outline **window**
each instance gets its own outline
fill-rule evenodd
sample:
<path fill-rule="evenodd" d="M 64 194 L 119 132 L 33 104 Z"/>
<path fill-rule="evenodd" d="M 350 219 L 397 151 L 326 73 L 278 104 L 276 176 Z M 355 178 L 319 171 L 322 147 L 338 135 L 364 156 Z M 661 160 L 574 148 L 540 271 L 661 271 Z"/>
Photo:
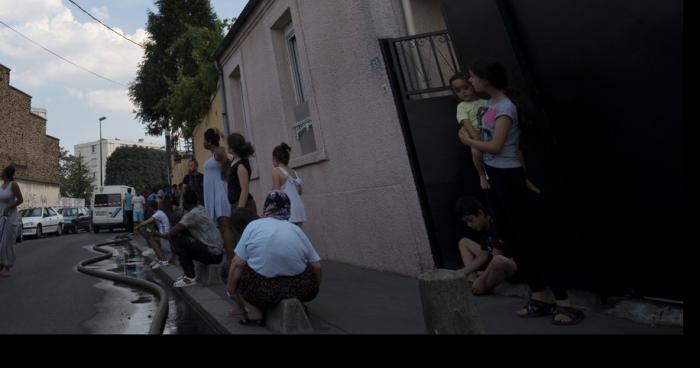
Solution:
<path fill-rule="evenodd" d="M 56 216 L 58 215 L 53 209 L 49 208 L 48 209 L 49 215 L 52 216 Z"/>
<path fill-rule="evenodd" d="M 293 27 L 287 30 L 288 34 L 286 34 L 287 45 L 289 53 L 290 63 L 295 91 L 296 101 L 297 99 L 297 105 L 301 105 L 306 102 L 304 92 L 302 74 L 299 65 L 299 56 L 296 36 Z"/>
<path fill-rule="evenodd" d="M 48 212 L 49 211 L 45 208 L 43 208 L 43 216 L 46 217 L 49 215 Z"/>
<path fill-rule="evenodd" d="M 233 130 L 241 132 L 247 140 L 253 142 L 254 138 L 248 122 L 244 94 L 244 88 L 241 71 L 241 67 L 238 65 L 230 75 L 231 96 L 230 98 L 233 103 L 233 109 L 230 114 L 233 118 Z M 258 167 L 255 156 L 249 157 L 251 168 L 251 180 L 257 179 L 260 177 Z"/>
<path fill-rule="evenodd" d="M 304 77 L 302 71 L 300 57 L 299 44 L 291 21 L 284 31 L 292 82 L 296 103 L 294 110 L 294 122 L 292 128 L 292 132 L 294 136 L 299 143 L 301 154 L 304 155 L 315 152 L 317 148 L 313 127 L 313 122 L 310 115 L 308 100 L 308 96 L 305 92 L 304 83 Z"/>
<path fill-rule="evenodd" d="M 91 147 L 93 155 L 95 152 L 96 154 L 96 145 L 94 145 Z"/>

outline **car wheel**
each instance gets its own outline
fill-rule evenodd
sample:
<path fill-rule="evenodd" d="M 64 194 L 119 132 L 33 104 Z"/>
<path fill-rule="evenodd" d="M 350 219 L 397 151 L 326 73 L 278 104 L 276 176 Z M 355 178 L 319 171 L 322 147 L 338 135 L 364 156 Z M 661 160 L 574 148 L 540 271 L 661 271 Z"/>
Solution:
<path fill-rule="evenodd" d="M 41 224 L 39 224 L 38 226 L 37 224 L 36 237 L 38 239 L 43 237 L 43 233 Z"/>

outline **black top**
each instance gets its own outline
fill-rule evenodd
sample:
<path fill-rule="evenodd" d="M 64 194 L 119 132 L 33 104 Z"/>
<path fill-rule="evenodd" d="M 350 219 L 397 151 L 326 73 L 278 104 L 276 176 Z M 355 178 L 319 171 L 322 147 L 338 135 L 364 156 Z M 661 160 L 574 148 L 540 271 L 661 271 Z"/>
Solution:
<path fill-rule="evenodd" d="M 497 233 L 495 223 L 491 222 L 491 230 L 478 232 L 465 226 L 462 232 L 463 236 L 479 244 L 483 250 L 492 254 L 497 249 L 502 252 L 505 257 L 512 258 L 512 254 L 509 249 L 500 238 Z"/>
<path fill-rule="evenodd" d="M 203 181 L 204 175 L 198 172 L 194 174 L 188 174 L 183 178 L 182 183 L 187 184 L 187 190 L 193 191 L 193 192 L 197 193 L 198 197 L 200 203 L 203 203 Z"/>
<path fill-rule="evenodd" d="M 230 167 L 229 171 L 228 180 L 228 196 L 230 204 L 235 204 L 239 201 L 242 190 L 238 176 L 238 169 L 240 165 L 244 166 L 248 173 L 248 179 L 250 182 L 251 174 L 251 167 L 248 159 L 246 158 L 244 159 L 240 159 L 237 163 Z M 252 199 L 252 196 L 249 192 L 248 199 Z"/>

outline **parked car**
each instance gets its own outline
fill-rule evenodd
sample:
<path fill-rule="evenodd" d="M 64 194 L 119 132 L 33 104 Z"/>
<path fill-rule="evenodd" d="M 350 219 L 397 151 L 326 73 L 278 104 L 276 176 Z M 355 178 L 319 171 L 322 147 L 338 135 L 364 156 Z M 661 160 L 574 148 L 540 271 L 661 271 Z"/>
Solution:
<path fill-rule="evenodd" d="M 86 230 L 91 233 L 92 229 L 92 215 L 89 209 L 82 207 L 74 207 L 72 208 L 64 208 L 62 213 L 63 217 L 62 223 L 63 225 L 63 231 L 67 233 L 71 231 L 74 235 L 81 230 Z"/>
<path fill-rule="evenodd" d="M 48 233 L 53 233 L 59 236 L 62 234 L 62 221 L 63 217 L 50 207 L 41 207 L 37 208 L 24 209 L 19 213 L 23 223 L 23 236 L 34 236 L 39 238 Z"/>
<path fill-rule="evenodd" d="M 21 216 L 18 216 L 17 225 L 16 223 L 17 229 L 17 234 L 16 243 L 20 243 L 23 242 L 23 224 Z"/>

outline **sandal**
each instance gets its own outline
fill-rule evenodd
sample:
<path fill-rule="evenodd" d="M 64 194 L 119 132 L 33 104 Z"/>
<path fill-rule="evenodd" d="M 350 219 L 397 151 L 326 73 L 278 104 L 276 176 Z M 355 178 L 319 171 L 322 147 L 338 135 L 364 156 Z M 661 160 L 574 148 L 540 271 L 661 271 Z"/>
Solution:
<path fill-rule="evenodd" d="M 581 322 L 585 317 L 585 315 L 583 311 L 570 307 L 556 306 L 554 312 L 552 316 L 552 325 L 565 326 L 575 325 Z M 555 317 L 558 315 L 564 315 L 572 320 L 569 322 L 564 322 L 556 320 Z"/>
<path fill-rule="evenodd" d="M 245 316 L 244 316 L 239 320 L 239 324 L 246 326 L 251 326 L 264 327 L 265 325 L 265 321 L 264 319 L 258 320 L 252 320 Z"/>
<path fill-rule="evenodd" d="M 526 315 L 518 315 L 519 317 L 524 318 L 536 318 L 541 317 L 548 316 L 553 314 L 556 306 L 555 305 L 532 299 L 530 299 L 524 308 L 528 311 Z"/>

